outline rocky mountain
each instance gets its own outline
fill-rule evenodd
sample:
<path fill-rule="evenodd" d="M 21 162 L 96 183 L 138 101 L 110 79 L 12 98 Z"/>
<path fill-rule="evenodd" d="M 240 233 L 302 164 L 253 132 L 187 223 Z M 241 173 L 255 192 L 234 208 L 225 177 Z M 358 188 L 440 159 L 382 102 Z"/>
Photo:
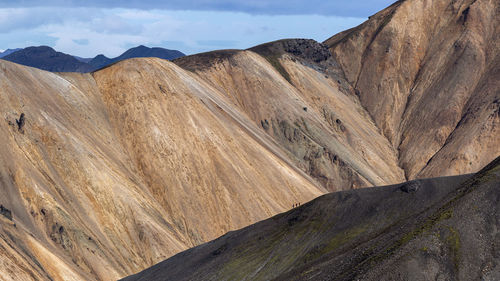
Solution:
<path fill-rule="evenodd" d="M 322 43 L 304 39 L 279 40 L 245 50 L 223 50 L 184 57 L 171 61 L 155 58 L 138 58 L 123 60 L 91 73 L 53 73 L 0 60 L 0 160 L 0 275 L 8 280 L 115 280 L 138 272 L 182 251 L 288 210 L 298 203 L 305 203 L 328 192 L 394 184 L 425 177 L 437 177 L 473 173 L 500 155 L 500 104 L 498 22 L 499 3 L 487 0 L 431 1 L 406 0 L 397 3 L 375 15 L 358 27 L 339 34 Z M 366 210 L 333 199 L 331 209 L 338 205 L 338 228 L 373 218 L 403 219 L 442 201 L 464 177 L 448 181 L 429 180 L 424 193 L 399 194 L 399 184 L 373 196 Z M 408 213 L 382 213 L 379 205 L 403 196 L 419 197 L 417 201 L 405 200 Z M 368 223 L 362 233 L 374 234 L 381 229 Z M 251 276 L 268 276 L 266 270 Z M 348 216 L 341 216 L 344 208 L 349 209 Z"/>
<path fill-rule="evenodd" d="M 7 50 L 0 57 L 5 60 L 53 72 L 80 72 L 84 73 L 91 72 L 122 60 L 137 57 L 156 57 L 171 60 L 184 56 L 184 54 L 178 51 L 161 48 L 149 48 L 141 45 L 130 49 L 118 57 L 110 59 L 103 55 L 99 55 L 94 58 L 82 58 L 58 52 L 51 48 L 46 46 L 24 48 L 24 49 Z"/>
<path fill-rule="evenodd" d="M 20 50 L 21 50 L 21 48 L 18 48 L 14 49 L 8 49 L 2 52 L 0 52 L 0 58 L 1 58 L 8 55 Z"/>
<path fill-rule="evenodd" d="M 435 280 L 440 278 L 446 280 L 497 280 L 500 276 L 500 235 L 497 230 L 500 225 L 500 158 L 475 175 L 458 176 L 419 180 L 391 186 L 351 190 L 324 195 L 302 206 L 240 230 L 229 233 L 215 240 L 183 252 L 140 273 L 123 279 L 127 281 L 182 280 Z"/>

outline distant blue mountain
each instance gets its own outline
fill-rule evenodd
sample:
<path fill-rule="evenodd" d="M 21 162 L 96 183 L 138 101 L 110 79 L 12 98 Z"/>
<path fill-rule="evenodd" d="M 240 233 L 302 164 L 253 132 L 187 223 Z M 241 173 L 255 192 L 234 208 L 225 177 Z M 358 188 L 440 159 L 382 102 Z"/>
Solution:
<path fill-rule="evenodd" d="M 129 49 L 121 55 L 115 58 L 108 58 L 103 55 L 99 55 L 93 58 L 83 58 L 58 52 L 48 46 L 28 47 L 23 49 L 7 50 L 3 53 L 1 53 L 0 58 L 16 63 L 41 69 L 54 72 L 91 72 L 122 60 L 137 57 L 156 57 L 171 60 L 185 56 L 182 52 L 176 50 L 172 50 L 161 48 L 149 48 L 141 45 L 137 47 Z"/>
<path fill-rule="evenodd" d="M 84 58 L 76 56 L 73 56 L 74 58 L 81 62 L 87 63 L 91 61 L 93 58 Z"/>
<path fill-rule="evenodd" d="M 130 49 L 125 52 L 121 55 L 115 58 L 111 59 L 103 55 L 99 55 L 92 59 L 89 63 L 95 70 L 106 66 L 110 64 L 118 62 L 122 60 L 139 57 L 155 57 L 169 60 L 173 60 L 177 58 L 185 56 L 185 54 L 179 51 L 162 48 L 155 47 L 151 48 L 145 46 L 141 45 Z"/>
<path fill-rule="evenodd" d="M 15 49 L 8 49 L 3 52 L 0 52 L 0 58 L 4 57 L 5 56 L 9 55 L 17 51 L 22 50 L 22 48 L 17 48 Z"/>
<path fill-rule="evenodd" d="M 36 47 L 28 47 L 3 57 L 2 59 L 20 64 L 45 70 L 55 72 L 86 72 L 91 70 L 91 67 L 87 64 L 79 61 L 72 56 L 56 51 L 52 48 L 47 46 L 40 46 Z"/>

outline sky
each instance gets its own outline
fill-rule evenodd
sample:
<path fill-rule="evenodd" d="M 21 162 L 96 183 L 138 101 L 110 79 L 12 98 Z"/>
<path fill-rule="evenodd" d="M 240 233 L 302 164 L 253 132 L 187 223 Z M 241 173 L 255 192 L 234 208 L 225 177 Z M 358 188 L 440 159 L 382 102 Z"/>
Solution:
<path fill-rule="evenodd" d="M 340 31 L 356 26 L 378 11 L 392 4 L 392 0 L 201 0 L 133 0 L 129 1 L 119 0 L 0 0 L 0 50 L 31 46 L 48 45 L 59 51 L 82 57 L 93 57 L 99 53 L 114 58 L 133 46 L 143 45 L 179 50 L 187 54 L 191 54 L 219 49 L 245 49 L 263 43 L 285 38 L 310 38 L 321 42 Z"/>

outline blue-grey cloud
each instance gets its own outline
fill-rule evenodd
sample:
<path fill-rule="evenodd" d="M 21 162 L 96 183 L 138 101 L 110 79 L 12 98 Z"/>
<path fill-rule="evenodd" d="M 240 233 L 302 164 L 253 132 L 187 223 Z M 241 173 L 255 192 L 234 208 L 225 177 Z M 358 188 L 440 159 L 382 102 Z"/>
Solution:
<path fill-rule="evenodd" d="M 7 7 L 34 7 L 32 6 L 45 7 L 49 6 L 56 7 L 88 7 L 111 8 L 155 9 L 180 10 L 223 11 L 243 12 L 253 14 L 281 15 L 300 14 L 310 14 L 331 15 L 357 17 L 367 17 L 390 5 L 395 0 L 170 0 L 166 1 L 150 0 L 133 0 L 129 1 L 117 0 L 24 0 L 20 1 L 4 0 L 0 0 L 0 6 Z"/>
<path fill-rule="evenodd" d="M 78 7 L 25 7 L 23 8 L 0 8 L 0 48 L 3 49 L 42 45 L 48 45 L 59 51 L 83 57 L 92 57 L 101 52 L 110 57 L 117 56 L 127 49 L 138 45 L 159 46 L 182 51 L 189 54 L 218 49 L 236 48 L 243 49 L 266 42 L 284 38 L 310 38 L 322 41 L 336 33 L 361 23 L 366 18 L 313 15 L 253 15 L 248 13 L 220 11 L 156 10 L 135 9 Z"/>
<path fill-rule="evenodd" d="M 234 40 L 199 40 L 195 42 L 201 46 L 212 47 L 217 46 L 215 47 L 229 48 L 233 48 L 237 46 L 238 46 L 238 41 Z"/>
<path fill-rule="evenodd" d="M 66 8 L 59 8 L 55 9 L 47 7 L 38 7 L 34 8 L 0 8 L 0 33 L 13 31 L 20 29 L 30 29 L 47 24 L 60 24 L 68 20 L 79 21 L 89 21 L 100 14 L 98 9 L 94 9 L 82 8 L 78 9 Z"/>
<path fill-rule="evenodd" d="M 89 39 L 72 39 L 73 42 L 79 45 L 88 45 L 89 43 Z"/>

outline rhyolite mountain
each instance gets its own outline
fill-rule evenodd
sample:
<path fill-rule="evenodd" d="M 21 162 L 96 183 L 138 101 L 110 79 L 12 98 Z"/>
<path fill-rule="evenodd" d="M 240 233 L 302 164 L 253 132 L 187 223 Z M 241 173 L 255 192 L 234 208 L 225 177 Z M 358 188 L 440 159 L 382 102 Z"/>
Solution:
<path fill-rule="evenodd" d="M 141 45 L 137 47 L 129 49 L 121 55 L 115 58 L 108 58 L 103 55 L 99 55 L 94 58 L 82 58 L 58 52 L 50 47 L 45 46 L 33 47 L 29 47 L 22 49 L 18 49 L 14 52 L 6 53 L 10 50 L 5 51 L 6 55 L 2 59 L 28 66 L 34 67 L 53 72 L 83 72 L 81 73 L 91 72 L 108 65 L 125 59 L 139 57 L 156 57 L 171 60 L 184 56 L 183 52 L 161 48 L 149 48 Z"/>
<path fill-rule="evenodd" d="M 8 280 L 115 280 L 138 272 L 180 252 L 288 210 L 297 203 L 305 203 L 328 192 L 397 184 L 412 180 L 474 173 L 500 155 L 499 2 L 486 0 L 432 1 L 407 0 L 398 2 L 373 16 L 362 25 L 334 36 L 323 43 L 304 39 L 279 40 L 244 50 L 224 50 L 183 57 L 172 61 L 155 58 L 126 59 L 90 73 L 55 73 L 0 60 L 0 168 L 0 275 Z M 353 222 L 367 220 L 365 211 L 388 222 L 400 215 L 379 213 L 384 209 L 374 207 L 349 216 Z M 419 197 L 418 192 L 408 194 L 421 199 L 406 204 L 438 204 L 437 198 Z M 371 198 L 379 203 L 390 191 L 399 192 L 398 186 Z M 366 224 L 367 234 L 378 230 L 374 225 Z M 447 191 L 436 184 L 435 195 Z M 345 216 L 332 227 L 346 225 Z M 493 201 L 497 190 L 489 189 Z M 469 239 L 469 235 L 460 233 L 460 239 Z M 294 256 L 279 256 L 284 262 Z M 409 205 L 408 212 L 418 211 Z"/>
<path fill-rule="evenodd" d="M 20 50 L 22 49 L 20 48 L 17 48 L 13 49 L 8 49 L 2 52 L 0 52 L 0 58 L 1 58 L 8 55 Z"/>
<path fill-rule="evenodd" d="M 185 251 L 144 271 L 124 279 L 128 281 L 249 280 L 453 280 L 498 280 L 500 276 L 500 187 L 500 157 L 476 174 L 417 180 L 396 185 L 337 192 L 322 196 L 302 206 L 240 230 L 229 233 L 215 240 Z"/>

